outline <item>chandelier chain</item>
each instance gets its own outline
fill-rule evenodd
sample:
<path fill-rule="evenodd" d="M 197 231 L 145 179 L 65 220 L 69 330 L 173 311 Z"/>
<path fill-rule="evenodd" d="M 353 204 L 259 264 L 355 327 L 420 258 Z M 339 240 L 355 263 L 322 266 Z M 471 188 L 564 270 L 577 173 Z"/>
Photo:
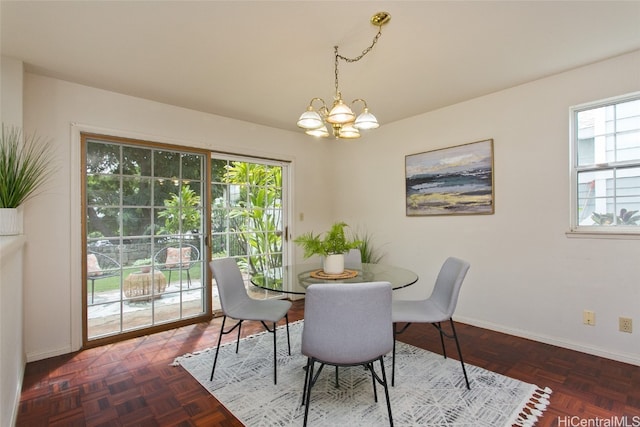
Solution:
<path fill-rule="evenodd" d="M 339 91 L 338 79 L 339 71 L 338 72 L 339 59 L 341 59 L 348 63 L 356 62 L 361 59 L 371 51 L 378 41 L 382 34 L 381 30 L 383 26 L 379 26 L 379 29 L 372 42 L 371 45 L 364 49 L 360 55 L 354 58 L 349 58 L 339 54 L 338 51 L 338 46 L 334 46 L 335 58 L 334 70 L 335 72 L 335 84 L 336 96 Z"/>
<path fill-rule="evenodd" d="M 375 45 L 382 34 L 381 30 L 381 26 L 378 32 L 374 38 L 371 45 L 364 49 L 360 55 L 354 58 L 349 58 L 338 54 L 337 47 L 336 45 L 336 56 L 341 59 L 348 63 L 355 62 L 359 61 L 361 59 L 372 50 L 372 49 Z"/>

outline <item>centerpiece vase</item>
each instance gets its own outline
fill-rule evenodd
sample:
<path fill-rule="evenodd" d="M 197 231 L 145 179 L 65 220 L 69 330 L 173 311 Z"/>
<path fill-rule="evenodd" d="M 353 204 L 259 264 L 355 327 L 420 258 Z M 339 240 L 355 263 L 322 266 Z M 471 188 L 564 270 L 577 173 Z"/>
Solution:
<path fill-rule="evenodd" d="M 344 254 L 331 254 L 324 257 L 323 264 L 323 269 L 324 273 L 329 274 L 342 274 L 344 271 Z"/>

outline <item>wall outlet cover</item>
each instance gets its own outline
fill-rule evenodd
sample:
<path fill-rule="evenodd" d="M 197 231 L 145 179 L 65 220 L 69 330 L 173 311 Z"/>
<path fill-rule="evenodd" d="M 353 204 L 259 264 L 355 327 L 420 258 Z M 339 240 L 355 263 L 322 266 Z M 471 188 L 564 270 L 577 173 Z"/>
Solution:
<path fill-rule="evenodd" d="M 632 333 L 632 318 L 620 317 L 619 320 L 619 331 L 622 332 Z"/>

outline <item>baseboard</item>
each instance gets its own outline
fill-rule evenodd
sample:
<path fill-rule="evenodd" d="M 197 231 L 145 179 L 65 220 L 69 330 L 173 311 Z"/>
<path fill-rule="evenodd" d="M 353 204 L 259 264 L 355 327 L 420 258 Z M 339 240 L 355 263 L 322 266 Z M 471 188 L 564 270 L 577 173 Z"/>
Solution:
<path fill-rule="evenodd" d="M 510 328 L 489 322 L 465 317 L 454 316 L 455 321 L 511 335 L 516 336 L 551 345 L 601 357 L 633 365 L 640 366 L 640 355 L 629 353 L 612 352 L 609 350 L 598 347 L 585 345 L 581 343 L 573 342 L 546 335 L 535 334 L 528 331 L 514 328 Z"/>
<path fill-rule="evenodd" d="M 52 357 L 68 354 L 73 352 L 74 350 L 71 349 L 71 347 L 63 347 L 65 348 L 53 349 L 41 352 L 33 353 L 27 353 L 26 357 L 27 363 L 45 359 Z"/>

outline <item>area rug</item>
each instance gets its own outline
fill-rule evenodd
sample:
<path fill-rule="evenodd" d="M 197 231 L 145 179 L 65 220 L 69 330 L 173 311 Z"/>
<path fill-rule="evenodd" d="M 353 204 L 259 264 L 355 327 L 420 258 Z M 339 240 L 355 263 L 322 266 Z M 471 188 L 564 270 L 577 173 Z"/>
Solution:
<path fill-rule="evenodd" d="M 504 376 L 466 363 L 471 389 L 467 390 L 459 361 L 398 342 L 396 361 L 396 385 L 389 389 L 395 426 L 478 427 L 534 426 L 548 404 L 551 390 Z M 183 367 L 238 418 L 245 426 L 302 426 L 305 409 L 301 403 L 306 361 L 300 350 L 303 321 L 290 324 L 291 344 L 291 356 L 287 355 L 286 330 L 278 329 L 278 384 L 273 385 L 273 336 L 265 332 L 241 339 L 239 353 L 235 354 L 235 342 L 221 346 L 214 380 L 209 382 L 215 347 L 176 358 L 173 365 Z M 308 426 L 384 426 L 389 424 L 383 389 L 378 385 L 378 404 L 374 401 L 371 377 L 362 367 L 344 367 L 339 369 L 339 387 L 335 388 L 335 368 L 326 366 L 312 391 Z M 391 373 L 391 355 L 384 359 L 389 380 Z"/>

